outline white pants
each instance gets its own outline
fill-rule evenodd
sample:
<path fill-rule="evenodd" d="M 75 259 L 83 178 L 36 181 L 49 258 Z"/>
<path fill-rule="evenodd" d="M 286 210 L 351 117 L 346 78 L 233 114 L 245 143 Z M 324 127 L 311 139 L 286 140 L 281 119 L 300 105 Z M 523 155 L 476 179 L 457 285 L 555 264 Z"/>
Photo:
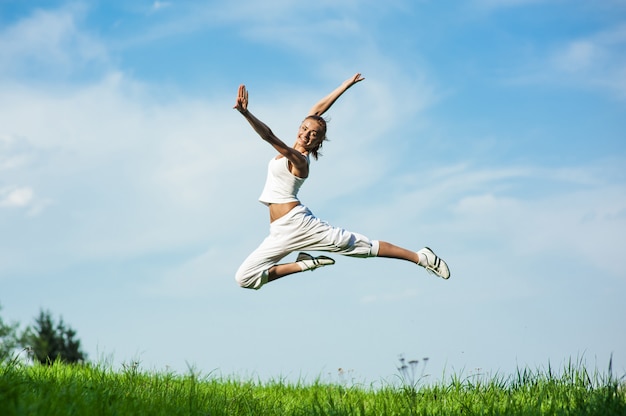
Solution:
<path fill-rule="evenodd" d="M 350 232 L 340 228 L 332 226 L 314 216 L 309 209 L 302 205 L 298 205 L 285 215 L 271 223 L 269 236 L 264 239 L 260 246 L 247 257 L 237 271 L 235 279 L 240 286 L 245 288 L 258 289 L 268 281 L 269 269 L 290 253 L 301 250 L 332 252 L 348 256 L 359 257 L 374 257 L 378 255 L 379 241 L 371 240 L 361 234 Z"/>

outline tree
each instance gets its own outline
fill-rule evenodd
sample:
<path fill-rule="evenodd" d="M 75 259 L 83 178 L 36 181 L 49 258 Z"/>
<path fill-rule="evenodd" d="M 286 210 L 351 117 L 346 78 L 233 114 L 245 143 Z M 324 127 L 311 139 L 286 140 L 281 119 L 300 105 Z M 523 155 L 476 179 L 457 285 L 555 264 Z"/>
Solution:
<path fill-rule="evenodd" d="M 20 342 L 28 351 L 31 358 L 43 364 L 51 364 L 56 360 L 60 360 L 67 363 L 77 363 L 86 361 L 86 355 L 80 348 L 80 341 L 75 339 L 76 333 L 71 327 L 67 327 L 61 317 L 58 324 L 55 323 L 49 311 L 45 311 L 41 310 L 39 315 L 35 320 L 35 325 L 26 329 L 21 337 Z"/>
<path fill-rule="evenodd" d="M 0 362 L 12 356 L 12 354 L 18 346 L 17 331 L 18 325 L 17 323 L 9 324 L 4 323 L 4 322 L 0 316 Z M 1 311 L 1 305 L 0 308 Z"/>

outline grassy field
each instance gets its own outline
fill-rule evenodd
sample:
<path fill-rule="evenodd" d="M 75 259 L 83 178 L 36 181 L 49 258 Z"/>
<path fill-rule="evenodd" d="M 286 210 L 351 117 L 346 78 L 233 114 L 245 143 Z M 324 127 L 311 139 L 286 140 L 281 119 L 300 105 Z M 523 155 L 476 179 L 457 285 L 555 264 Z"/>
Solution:
<path fill-rule="evenodd" d="M 429 385 L 418 383 L 372 389 L 361 386 L 346 386 L 316 382 L 308 384 L 277 382 L 262 383 L 231 378 L 203 377 L 191 371 L 186 375 L 141 372 L 135 365 L 116 372 L 96 365 L 24 365 L 13 362 L 0 364 L 0 416 L 21 415 L 124 415 L 322 415 L 507 415 L 626 415 L 626 386 L 622 378 L 618 379 L 611 375 L 591 374 L 581 365 L 567 366 L 556 374 L 549 368 L 545 371 L 520 370 L 510 377 L 453 377 L 447 381 Z"/>

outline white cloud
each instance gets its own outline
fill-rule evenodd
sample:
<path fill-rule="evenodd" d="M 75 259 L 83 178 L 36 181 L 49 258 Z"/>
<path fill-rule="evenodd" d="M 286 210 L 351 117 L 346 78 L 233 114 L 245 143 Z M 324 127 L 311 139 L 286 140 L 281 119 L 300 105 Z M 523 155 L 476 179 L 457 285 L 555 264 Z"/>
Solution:
<path fill-rule="evenodd" d="M 510 82 L 524 84 L 540 84 L 554 86 L 563 86 L 607 92 L 618 99 L 626 99 L 626 24 L 613 17 L 624 14 L 626 3 L 620 0 L 600 2 L 592 2 L 577 1 L 569 6 L 564 2 L 556 0 L 474 0 L 475 11 L 490 13 L 517 7 L 534 7 L 536 13 L 556 13 L 555 8 L 562 7 L 569 10 L 563 12 L 568 13 L 593 16 L 593 20 L 603 17 L 611 23 L 601 23 L 572 27 L 566 26 L 559 32 L 559 36 L 546 36 L 544 32 L 525 32 L 516 27 L 507 34 L 517 43 L 510 43 L 513 47 L 518 46 L 517 55 L 521 58 L 512 64 L 514 68 L 498 68 L 510 74 L 505 78 Z"/>
<path fill-rule="evenodd" d="M 0 207 L 23 207 L 27 206 L 33 201 L 34 193 L 32 189 L 28 187 L 9 187 L 11 188 L 0 189 Z"/>
<path fill-rule="evenodd" d="M 247 127 L 240 123 L 233 128 L 225 120 L 235 116 L 227 105 L 175 100 L 167 104 L 152 102 L 151 97 L 131 92 L 138 89 L 134 82 L 113 76 L 94 84 L 65 90 L 60 94 L 54 90 L 6 87 L 0 101 L 2 127 L 28 139 L 34 149 L 46 155 L 33 173 L 30 165 L 14 167 L 12 174 L 28 182 L 36 181 L 41 192 L 52 196 L 66 214 L 77 209 L 93 219 L 115 215 L 109 219 L 127 224 L 132 237 L 118 241 L 119 233 L 102 221 L 88 221 L 73 231 L 78 234 L 100 232 L 103 236 L 97 242 L 97 250 L 124 252 L 131 244 L 151 246 L 179 242 L 189 230 L 197 236 L 199 228 L 190 223 L 177 229 L 174 224 L 187 215 L 187 221 L 208 219 L 206 226 L 215 221 L 210 219 L 216 208 L 216 188 L 237 179 L 228 175 L 238 169 L 225 155 L 238 153 L 243 157 L 251 149 L 240 149 L 241 140 L 226 140 Z M 152 221 L 158 221 L 160 227 L 173 228 L 157 237 Z M 159 220 L 153 215 L 164 215 L 166 222 Z M 80 244 L 83 249 L 89 249 L 89 244 Z M 28 123 L 34 116 L 38 123 Z M 150 208 L 159 205 L 159 211 Z M 139 231 L 145 226 L 152 229 Z"/>
<path fill-rule="evenodd" d="M 567 74 L 577 81 L 584 85 L 598 86 L 612 90 L 622 97 L 626 99 L 626 25 L 622 25 L 595 34 L 589 37 L 576 39 L 562 46 L 560 50 L 555 51 L 551 59 L 555 70 L 562 74 Z"/>
<path fill-rule="evenodd" d="M 626 189 L 623 184 L 617 183 L 597 174 L 601 170 L 594 165 L 567 169 L 576 173 L 570 177 L 564 175 L 561 168 L 551 169 L 521 168 L 515 176 L 502 175 L 499 171 L 486 170 L 459 172 L 443 180 L 451 185 L 445 187 L 451 191 L 426 190 L 426 194 L 432 193 L 435 205 L 450 207 L 451 216 L 444 227 L 450 233 L 474 235 L 481 239 L 491 240 L 499 249 L 506 248 L 520 257 L 536 260 L 552 257 L 570 258 L 616 276 L 626 276 L 626 268 L 622 263 L 606 260 L 619 258 L 624 236 L 626 232 Z M 531 185 L 531 189 L 520 189 L 518 183 L 519 178 Z M 620 165 L 623 161 L 612 161 L 603 166 L 608 169 L 614 168 L 613 163 Z"/>
<path fill-rule="evenodd" d="M 26 140 L 9 135 L 0 133 L 0 171 L 3 175 L 0 178 L 0 208 L 15 208 L 26 209 L 27 215 L 38 215 L 50 201 L 43 201 L 36 197 L 35 193 L 32 186 L 24 185 L 1 185 L 17 180 L 21 179 L 20 171 L 28 169 L 32 164 L 34 153 L 32 148 Z"/>
<path fill-rule="evenodd" d="M 514 82 L 573 86 L 577 88 L 590 89 L 604 91 L 620 99 L 626 99 L 626 25 L 620 25 L 586 36 L 578 37 L 552 47 L 546 52 L 543 58 L 526 59 L 535 63 L 522 65 L 523 72 L 514 77 Z"/>
<path fill-rule="evenodd" d="M 231 36 L 248 38 L 253 44 L 263 43 L 276 48 L 288 47 L 301 52 L 303 44 L 326 45 L 331 38 L 346 43 L 350 38 L 350 48 L 342 49 L 342 53 L 351 53 L 355 50 L 364 49 L 363 44 L 369 42 L 368 38 L 371 28 L 363 27 L 358 23 L 359 17 L 368 14 L 377 14 L 381 16 L 406 7 L 407 2 L 403 0 L 388 1 L 383 3 L 370 0 L 348 1 L 343 2 L 323 1 L 312 3 L 302 3 L 289 0 L 274 1 L 268 3 L 246 0 L 237 2 L 219 2 L 215 3 L 199 2 L 176 3 L 175 8 L 168 2 L 155 1 L 151 5 L 151 11 L 155 14 L 167 7 L 173 9 L 165 18 L 155 19 L 147 24 L 142 21 L 141 31 L 137 31 L 130 37 L 123 40 L 124 47 L 132 47 L 183 34 L 197 33 L 199 36 L 208 29 L 230 27 Z M 307 48 L 308 53 L 328 58 L 329 47 Z"/>
<path fill-rule="evenodd" d="M 0 74 L 22 77 L 34 74 L 55 74 L 66 75 L 74 72 L 85 64 L 96 63 L 101 65 L 108 60 L 104 48 L 97 42 L 78 28 L 76 22 L 83 12 L 81 6 L 73 6 L 53 11 L 39 10 L 34 11 L 31 15 L 0 31 Z"/>
<path fill-rule="evenodd" d="M 574 41 L 567 46 L 564 51 L 558 52 L 554 58 L 555 65 L 558 69 L 569 72 L 575 72 L 587 70 L 599 56 L 599 52 L 597 47 L 593 42 L 586 40 L 581 41 Z"/>
<path fill-rule="evenodd" d="M 160 1 L 156 0 L 158 1 L 154 1 L 152 5 L 152 9 L 155 11 L 158 11 L 171 6 L 171 2 L 164 1 Z"/>

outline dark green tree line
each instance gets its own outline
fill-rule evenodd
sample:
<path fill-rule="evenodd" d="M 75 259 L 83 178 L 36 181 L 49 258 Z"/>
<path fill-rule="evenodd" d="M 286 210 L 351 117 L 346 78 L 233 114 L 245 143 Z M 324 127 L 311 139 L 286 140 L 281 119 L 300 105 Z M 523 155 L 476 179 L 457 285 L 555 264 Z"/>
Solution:
<path fill-rule="evenodd" d="M 79 363 L 87 361 L 87 356 L 81 348 L 80 340 L 76 338 L 76 331 L 64 323 L 62 317 L 56 323 L 50 312 L 41 310 L 39 314 L 35 319 L 34 325 L 27 327 L 18 337 L 17 332 L 19 324 L 5 324 L 0 317 L 0 361 L 7 359 L 20 348 L 26 351 L 30 359 L 41 364 L 52 364 L 56 359 L 68 363 Z"/>

